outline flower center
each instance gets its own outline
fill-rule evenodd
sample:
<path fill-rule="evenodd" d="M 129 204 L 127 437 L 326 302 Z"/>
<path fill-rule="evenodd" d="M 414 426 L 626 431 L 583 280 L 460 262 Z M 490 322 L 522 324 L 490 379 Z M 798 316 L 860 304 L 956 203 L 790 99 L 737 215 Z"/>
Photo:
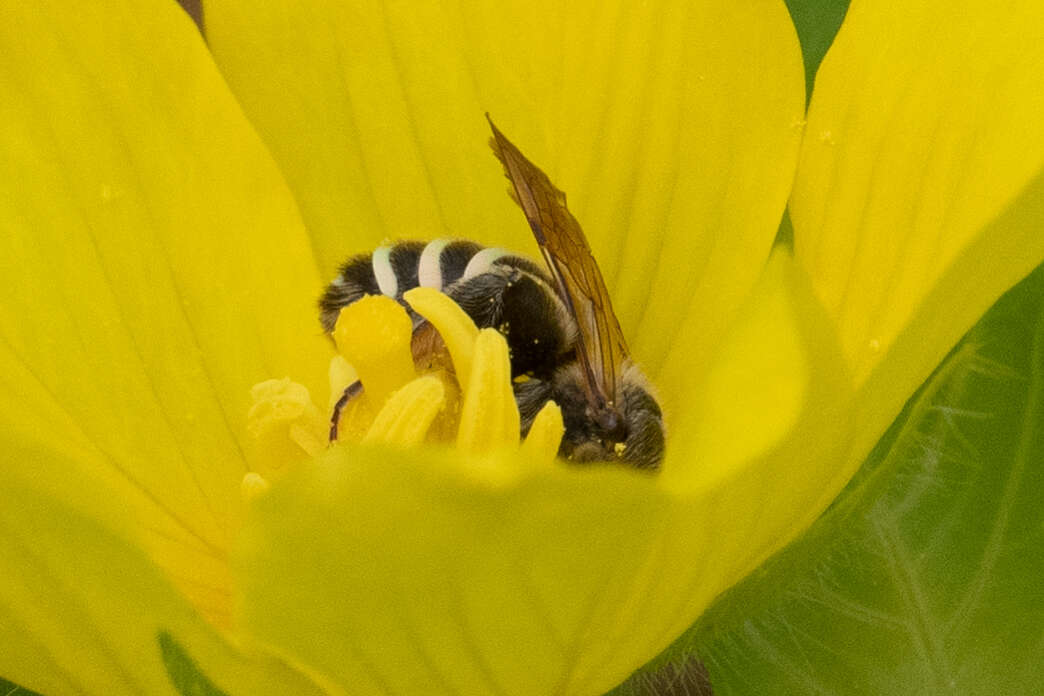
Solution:
<path fill-rule="evenodd" d="M 468 315 L 449 297 L 431 288 L 419 287 L 404 293 L 404 299 L 423 321 L 416 326 L 402 305 L 385 296 L 367 296 L 341 309 L 333 334 L 339 353 L 330 365 L 331 410 L 336 416 L 337 443 L 377 443 L 410 448 L 424 444 L 453 446 L 469 454 L 482 454 L 520 447 L 520 418 L 512 386 L 510 359 L 506 339 L 494 329 L 478 329 Z M 306 388 L 289 380 L 269 380 L 253 387 L 254 404 L 248 415 L 248 429 L 256 446 L 251 463 L 254 470 L 245 477 L 242 490 L 248 499 L 268 489 L 268 480 L 290 468 L 295 461 L 313 457 L 324 448 L 326 422 L 311 401 Z M 559 405 L 550 400 L 538 414 L 521 446 L 528 458 L 549 461 L 556 456 L 564 431 Z"/>

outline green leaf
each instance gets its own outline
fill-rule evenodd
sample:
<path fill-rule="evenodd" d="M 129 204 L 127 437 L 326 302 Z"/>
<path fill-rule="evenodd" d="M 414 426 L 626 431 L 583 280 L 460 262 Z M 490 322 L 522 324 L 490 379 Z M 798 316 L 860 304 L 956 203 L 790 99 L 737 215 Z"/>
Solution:
<path fill-rule="evenodd" d="M 785 0 L 788 9 L 798 34 L 802 50 L 806 79 L 806 97 L 810 97 L 818 67 L 830 46 L 846 14 L 850 0 Z"/>
<path fill-rule="evenodd" d="M 1044 662 L 1044 514 L 1039 501 L 1044 479 L 1044 265 L 995 304 L 918 393 L 839 499 L 806 535 L 720 599 L 660 660 L 660 673 L 701 655 L 709 670 L 715 694 L 1005 694 L 1039 694 L 1041 666 Z M 651 693 L 638 688 L 650 677 L 636 675 L 615 694 Z"/>
<path fill-rule="evenodd" d="M 798 35 L 802 53 L 805 75 L 806 103 L 811 97 L 816 73 L 820 64 L 840 27 L 848 8 L 850 0 L 784 0 Z M 788 210 L 785 211 L 775 242 L 793 248 L 793 229 Z"/>
<path fill-rule="evenodd" d="M 40 696 L 39 693 L 28 690 L 0 677 L 0 696 Z"/>
<path fill-rule="evenodd" d="M 157 636 L 157 641 L 163 662 L 174 688 L 183 696 L 226 696 L 226 692 L 222 691 L 207 677 L 181 644 L 169 632 L 161 631 Z M 0 696 L 41 696 L 36 692 L 28 690 L 0 677 Z"/>
<path fill-rule="evenodd" d="M 191 657 L 182 645 L 169 633 L 162 630 L 158 635 L 157 639 L 164 665 L 175 689 L 183 696 L 227 696 L 226 692 L 218 688 L 201 670 L 199 666 Z"/>

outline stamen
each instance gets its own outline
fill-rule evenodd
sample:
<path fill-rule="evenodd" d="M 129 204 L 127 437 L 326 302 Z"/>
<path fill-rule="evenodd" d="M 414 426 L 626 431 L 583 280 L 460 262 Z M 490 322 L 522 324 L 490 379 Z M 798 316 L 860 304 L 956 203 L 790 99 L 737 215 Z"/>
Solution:
<path fill-rule="evenodd" d="M 411 317 L 401 305 L 386 296 L 369 296 L 342 309 L 333 334 L 342 355 L 333 359 L 328 370 L 332 402 L 340 398 L 348 384 L 362 383 L 340 413 L 337 442 L 382 443 L 407 447 L 430 443 L 453 444 L 471 455 L 519 448 L 520 417 L 514 395 L 507 340 L 495 329 L 478 330 L 472 320 L 452 299 L 431 288 L 415 288 L 404 294 L 407 303 L 437 331 L 453 365 L 452 371 L 444 359 L 432 360 L 419 356 L 415 367 L 412 342 L 414 335 Z M 286 379 L 265 381 L 253 388 L 254 405 L 249 412 L 248 429 L 253 438 L 251 470 L 241 482 L 242 495 L 249 501 L 264 493 L 293 463 L 318 454 L 328 443 L 329 424 L 313 404 L 306 388 Z M 549 401 L 538 414 L 522 447 L 527 461 L 550 462 L 556 456 L 564 431 L 561 409 Z"/>
<path fill-rule="evenodd" d="M 464 393 L 457 444 L 460 449 L 473 453 L 483 453 L 505 448 L 518 447 L 520 419 L 511 384 L 511 369 L 507 343 L 503 336 L 493 329 L 484 329 L 479 332 L 475 345 L 472 368 L 468 386 Z"/>
<path fill-rule="evenodd" d="M 340 352 L 356 371 L 365 388 L 366 397 L 378 409 L 392 393 L 414 378 L 415 374 L 410 345 L 413 323 L 397 302 L 385 296 L 367 296 L 341 309 L 333 334 L 335 341 Z"/>
<path fill-rule="evenodd" d="M 553 401 L 548 401 L 534 419 L 529 432 L 521 447 L 525 459 L 534 462 L 552 462 L 557 455 L 564 432 L 564 426 L 560 407 Z"/>
<path fill-rule="evenodd" d="M 251 469 L 267 479 L 279 477 L 291 464 L 315 456 L 325 447 L 324 428 L 325 417 L 313 403 L 307 388 L 287 378 L 260 382 L 251 389 L 253 404 L 247 415 L 247 428 L 252 444 L 247 453 Z"/>
<path fill-rule="evenodd" d="M 445 402 L 445 391 L 442 383 L 437 377 L 425 376 L 412 381 L 394 393 L 387 401 L 363 439 L 364 443 L 384 442 L 404 446 L 415 446 L 423 441 L 433 421 Z"/>
<path fill-rule="evenodd" d="M 407 291 L 403 297 L 417 313 L 429 321 L 439 333 L 450 354 L 458 382 L 462 391 L 466 392 L 470 377 L 478 330 L 471 318 L 448 296 L 431 288 L 418 287 Z"/>

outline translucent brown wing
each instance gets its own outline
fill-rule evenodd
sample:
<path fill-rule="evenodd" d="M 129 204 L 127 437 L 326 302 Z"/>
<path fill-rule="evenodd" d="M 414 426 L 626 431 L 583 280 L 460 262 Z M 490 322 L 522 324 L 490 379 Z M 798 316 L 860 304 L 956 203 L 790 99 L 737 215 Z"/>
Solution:
<path fill-rule="evenodd" d="M 606 286 L 580 225 L 567 208 L 565 194 L 554 186 L 546 175 L 526 158 L 489 120 L 494 135 L 489 144 L 504 166 L 506 175 L 512 185 L 512 196 L 524 212 L 563 301 L 575 318 L 579 329 L 578 360 L 586 375 L 587 396 L 590 403 L 600 411 L 615 410 L 617 377 L 628 354 L 626 342 L 614 313 Z"/>

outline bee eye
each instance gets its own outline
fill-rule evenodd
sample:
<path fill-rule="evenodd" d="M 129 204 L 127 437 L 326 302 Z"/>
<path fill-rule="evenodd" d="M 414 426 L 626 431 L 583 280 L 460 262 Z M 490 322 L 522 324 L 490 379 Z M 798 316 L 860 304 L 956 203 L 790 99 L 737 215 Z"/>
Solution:
<path fill-rule="evenodd" d="M 598 424 L 605 434 L 607 440 L 612 443 L 624 442 L 627 438 L 629 431 L 628 423 L 616 409 L 608 409 L 598 417 Z"/>

